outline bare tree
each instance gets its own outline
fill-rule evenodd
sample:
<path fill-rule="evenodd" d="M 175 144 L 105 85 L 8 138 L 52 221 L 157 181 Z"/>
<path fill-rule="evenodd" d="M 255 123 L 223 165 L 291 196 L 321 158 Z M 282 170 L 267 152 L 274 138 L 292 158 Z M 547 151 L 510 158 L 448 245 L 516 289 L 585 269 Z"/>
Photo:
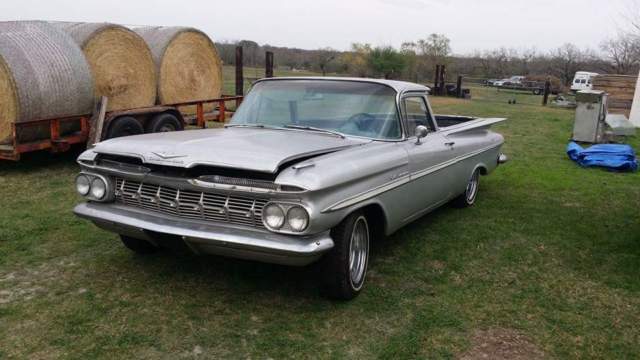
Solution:
<path fill-rule="evenodd" d="M 605 41 L 601 44 L 601 48 L 606 54 L 612 65 L 614 72 L 618 74 L 630 74 L 636 72 L 640 59 L 637 58 L 640 54 L 640 38 L 636 35 L 628 33 L 620 33 L 617 37 Z"/>
<path fill-rule="evenodd" d="M 549 72 L 554 74 L 559 78 L 560 78 L 564 85 L 568 85 L 571 83 L 576 72 L 581 70 L 581 66 L 584 62 L 585 58 L 585 54 L 577 47 L 573 44 L 567 43 L 562 46 L 553 51 L 552 50 Z"/>

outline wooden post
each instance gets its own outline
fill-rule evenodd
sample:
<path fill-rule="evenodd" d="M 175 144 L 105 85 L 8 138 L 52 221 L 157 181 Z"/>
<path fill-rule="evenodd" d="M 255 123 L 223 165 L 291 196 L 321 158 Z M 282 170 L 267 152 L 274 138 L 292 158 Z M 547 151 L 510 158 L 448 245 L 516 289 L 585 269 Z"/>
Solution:
<path fill-rule="evenodd" d="M 270 78 L 272 78 L 274 74 L 273 71 L 274 63 L 274 59 L 273 52 L 268 51 L 266 52 L 265 71 L 265 77 Z"/>
<path fill-rule="evenodd" d="M 236 55 L 235 64 L 236 68 L 235 79 L 235 92 L 236 96 L 244 96 L 244 87 L 243 64 L 243 50 L 242 46 L 236 46 Z"/>
<path fill-rule="evenodd" d="M 460 74 L 457 78 L 456 91 L 456 96 L 457 98 L 461 98 L 463 97 L 462 88 L 462 77 Z"/>
<path fill-rule="evenodd" d="M 108 105 L 108 99 L 106 96 L 102 96 L 99 101 L 96 108 L 97 111 L 94 112 L 90 120 L 90 126 L 89 135 L 87 141 L 87 148 L 90 149 L 94 147 L 98 143 L 102 140 L 102 136 L 107 107 Z"/>
<path fill-rule="evenodd" d="M 548 102 L 548 98 L 550 93 L 551 87 L 551 82 L 549 77 L 547 77 L 547 79 L 545 82 L 544 92 L 543 101 L 543 106 L 546 106 Z"/>
<path fill-rule="evenodd" d="M 433 89 L 432 94 L 435 95 L 439 95 L 438 84 L 439 84 L 440 72 L 440 65 L 436 65 L 434 81 Z"/>
<path fill-rule="evenodd" d="M 446 95 L 446 69 L 445 65 L 441 65 L 440 74 L 440 86 L 439 84 L 440 95 Z"/>

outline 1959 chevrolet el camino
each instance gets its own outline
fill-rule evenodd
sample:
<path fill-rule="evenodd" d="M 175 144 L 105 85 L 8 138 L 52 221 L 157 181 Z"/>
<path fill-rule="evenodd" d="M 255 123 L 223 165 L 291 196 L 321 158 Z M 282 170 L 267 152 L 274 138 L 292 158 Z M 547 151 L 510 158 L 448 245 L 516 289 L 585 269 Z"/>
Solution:
<path fill-rule="evenodd" d="M 365 281 L 371 241 L 394 232 L 403 226 L 448 202 L 464 207 L 473 205 L 477 197 L 480 175 L 487 175 L 508 158 L 499 152 L 504 141 L 502 136 L 489 130 L 491 125 L 504 120 L 434 115 L 427 100 L 428 88 L 417 84 L 385 80 L 338 78 L 278 78 L 257 81 L 226 128 L 141 135 L 108 140 L 83 153 L 78 160 L 82 170 L 76 180 L 77 192 L 88 200 L 75 208 L 74 213 L 104 229 L 119 234 L 125 246 L 138 253 L 151 253 L 168 241 L 183 242 L 196 253 L 207 253 L 281 264 L 301 266 L 320 260 L 322 281 L 328 295 L 340 299 L 351 299 L 359 294 Z"/>

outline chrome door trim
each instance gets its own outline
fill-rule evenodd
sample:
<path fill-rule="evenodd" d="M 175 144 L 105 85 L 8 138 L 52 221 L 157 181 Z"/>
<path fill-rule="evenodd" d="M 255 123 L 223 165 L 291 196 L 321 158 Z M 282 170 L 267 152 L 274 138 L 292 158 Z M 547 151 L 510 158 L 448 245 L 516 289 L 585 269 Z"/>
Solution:
<path fill-rule="evenodd" d="M 446 168 L 459 162 L 488 151 L 492 150 L 501 146 L 501 145 L 492 145 L 438 164 L 423 170 L 406 175 L 384 184 L 371 190 L 366 191 L 336 203 L 321 211 L 325 213 L 341 210 L 357 204 L 404 185 L 410 182 Z"/>

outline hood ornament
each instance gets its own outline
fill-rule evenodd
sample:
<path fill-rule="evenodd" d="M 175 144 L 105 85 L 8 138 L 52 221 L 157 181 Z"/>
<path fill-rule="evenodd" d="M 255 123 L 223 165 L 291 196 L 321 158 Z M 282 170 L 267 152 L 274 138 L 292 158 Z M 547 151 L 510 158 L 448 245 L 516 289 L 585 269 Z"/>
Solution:
<path fill-rule="evenodd" d="M 181 155 L 167 154 L 159 152 L 151 152 L 155 155 L 161 158 L 166 160 L 171 159 L 182 158 L 188 156 L 186 155 Z"/>

